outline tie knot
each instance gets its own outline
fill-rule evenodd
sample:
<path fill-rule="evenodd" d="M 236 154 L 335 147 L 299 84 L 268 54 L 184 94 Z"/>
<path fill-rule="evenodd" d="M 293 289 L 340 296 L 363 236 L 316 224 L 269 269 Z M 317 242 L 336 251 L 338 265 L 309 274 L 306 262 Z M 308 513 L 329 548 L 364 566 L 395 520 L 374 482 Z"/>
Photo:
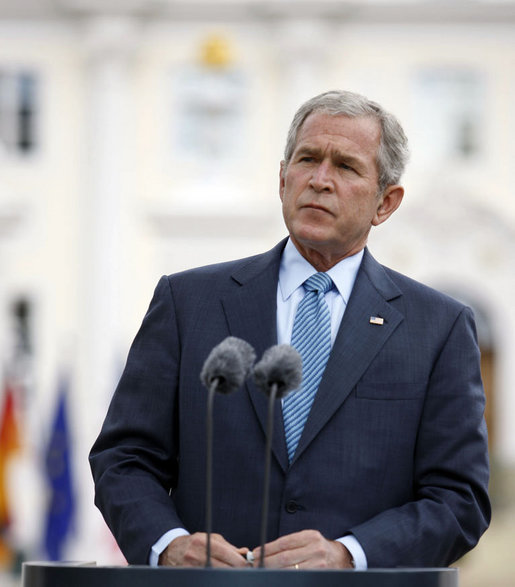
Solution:
<path fill-rule="evenodd" d="M 328 292 L 333 286 L 333 282 L 330 276 L 322 272 L 320 272 L 313 275 L 306 280 L 303 284 L 304 289 L 307 291 L 320 291 L 324 293 Z"/>

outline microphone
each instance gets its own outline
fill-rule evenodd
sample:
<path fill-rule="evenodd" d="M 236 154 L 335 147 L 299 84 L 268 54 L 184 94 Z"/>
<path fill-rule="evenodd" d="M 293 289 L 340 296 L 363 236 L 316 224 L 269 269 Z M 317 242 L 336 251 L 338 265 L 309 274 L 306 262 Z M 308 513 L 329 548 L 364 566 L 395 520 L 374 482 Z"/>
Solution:
<path fill-rule="evenodd" d="M 299 388 L 302 380 L 302 360 L 300 355 L 291 345 L 283 344 L 271 347 L 265 351 L 260 362 L 254 366 L 254 380 L 257 386 L 269 397 L 268 408 L 265 459 L 264 483 L 261 522 L 261 545 L 259 567 L 264 567 L 264 547 L 266 540 L 269 503 L 270 470 L 271 460 L 271 450 L 273 431 L 274 400 L 282 398 L 291 391 Z"/>
<path fill-rule="evenodd" d="M 228 394 L 234 392 L 242 386 L 245 379 L 250 375 L 251 369 L 256 357 L 253 347 L 242 339 L 230 336 L 213 348 L 206 360 L 201 371 L 200 376 L 202 382 L 209 390 L 213 387 L 216 392 L 224 394 Z"/>
<path fill-rule="evenodd" d="M 211 566 L 212 502 L 213 422 L 213 406 L 215 393 L 229 394 L 237 390 L 241 387 L 251 371 L 252 366 L 255 360 L 255 352 L 251 345 L 241 339 L 234 337 L 228 337 L 212 349 L 205 362 L 200 374 L 201 381 L 208 390 L 206 425 L 206 530 L 207 537 L 206 552 L 206 568 Z"/>

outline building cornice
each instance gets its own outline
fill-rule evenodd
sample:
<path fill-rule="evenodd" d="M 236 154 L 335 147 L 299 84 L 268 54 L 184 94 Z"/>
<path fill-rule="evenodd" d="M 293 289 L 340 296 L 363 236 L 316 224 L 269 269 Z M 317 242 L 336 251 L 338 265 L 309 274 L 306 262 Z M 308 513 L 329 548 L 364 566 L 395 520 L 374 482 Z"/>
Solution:
<path fill-rule="evenodd" d="M 314 2 L 310 0 L 18 0 L 14 2 L 7 0 L 0 0 L 0 19 L 42 19 L 80 17 L 107 15 L 132 15 L 150 19 L 158 18 L 163 19 L 212 22 L 233 21 L 299 19 L 334 19 L 355 23 L 378 24 L 401 23 L 448 23 L 503 24 L 515 22 L 515 2 L 510 0 L 457 0 L 444 2 L 424 0 L 320 0 Z"/>

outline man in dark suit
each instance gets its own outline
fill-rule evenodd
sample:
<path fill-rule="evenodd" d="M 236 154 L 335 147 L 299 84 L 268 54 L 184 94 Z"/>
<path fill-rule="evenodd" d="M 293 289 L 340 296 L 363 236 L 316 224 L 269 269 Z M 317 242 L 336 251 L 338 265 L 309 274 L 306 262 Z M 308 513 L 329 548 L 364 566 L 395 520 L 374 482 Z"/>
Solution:
<path fill-rule="evenodd" d="M 187 271 L 161 279 L 134 343 L 101 432 L 89 456 L 96 484 L 96 502 L 130 563 L 201 566 L 205 562 L 204 505 L 205 391 L 198 377 L 209 351 L 229 334 L 249 341 L 259 357 L 271 345 L 291 342 L 298 305 L 305 295 L 303 283 L 316 272 L 330 276 L 328 293 L 315 292 L 330 320 L 330 355 L 296 447 L 285 436 L 286 411 L 276 410 L 265 565 L 276 568 L 442 566 L 452 563 L 475 545 L 489 523 L 487 438 L 483 415 L 484 401 L 474 323 L 470 309 L 440 293 L 378 264 L 365 247 L 370 228 L 386 221 L 402 202 L 403 188 L 398 184 L 407 158 L 406 138 L 397 120 L 375 103 L 351 92 L 327 92 L 303 104 L 293 120 L 280 173 L 280 195 L 289 238 L 264 255 Z M 266 397 L 249 381 L 240 393 L 217 397 L 215 415 L 213 544 L 212 553 L 214 566 L 245 566 L 248 549 L 258 556 L 266 409 Z"/>

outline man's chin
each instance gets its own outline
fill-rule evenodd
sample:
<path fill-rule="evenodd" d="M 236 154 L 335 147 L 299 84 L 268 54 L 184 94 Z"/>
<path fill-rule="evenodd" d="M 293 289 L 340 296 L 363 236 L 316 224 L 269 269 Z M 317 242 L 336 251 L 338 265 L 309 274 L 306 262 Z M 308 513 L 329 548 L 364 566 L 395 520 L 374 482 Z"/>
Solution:
<path fill-rule="evenodd" d="M 327 238 L 327 235 L 320 234 L 320 232 L 306 231 L 302 231 L 294 234 L 290 233 L 290 237 L 299 251 L 308 250 L 325 251 L 333 246 L 333 241 Z"/>
<path fill-rule="evenodd" d="M 301 226 L 297 230 L 289 232 L 295 240 L 300 243 L 311 246 L 329 246 L 334 240 L 328 232 L 318 225 L 319 226 Z"/>

